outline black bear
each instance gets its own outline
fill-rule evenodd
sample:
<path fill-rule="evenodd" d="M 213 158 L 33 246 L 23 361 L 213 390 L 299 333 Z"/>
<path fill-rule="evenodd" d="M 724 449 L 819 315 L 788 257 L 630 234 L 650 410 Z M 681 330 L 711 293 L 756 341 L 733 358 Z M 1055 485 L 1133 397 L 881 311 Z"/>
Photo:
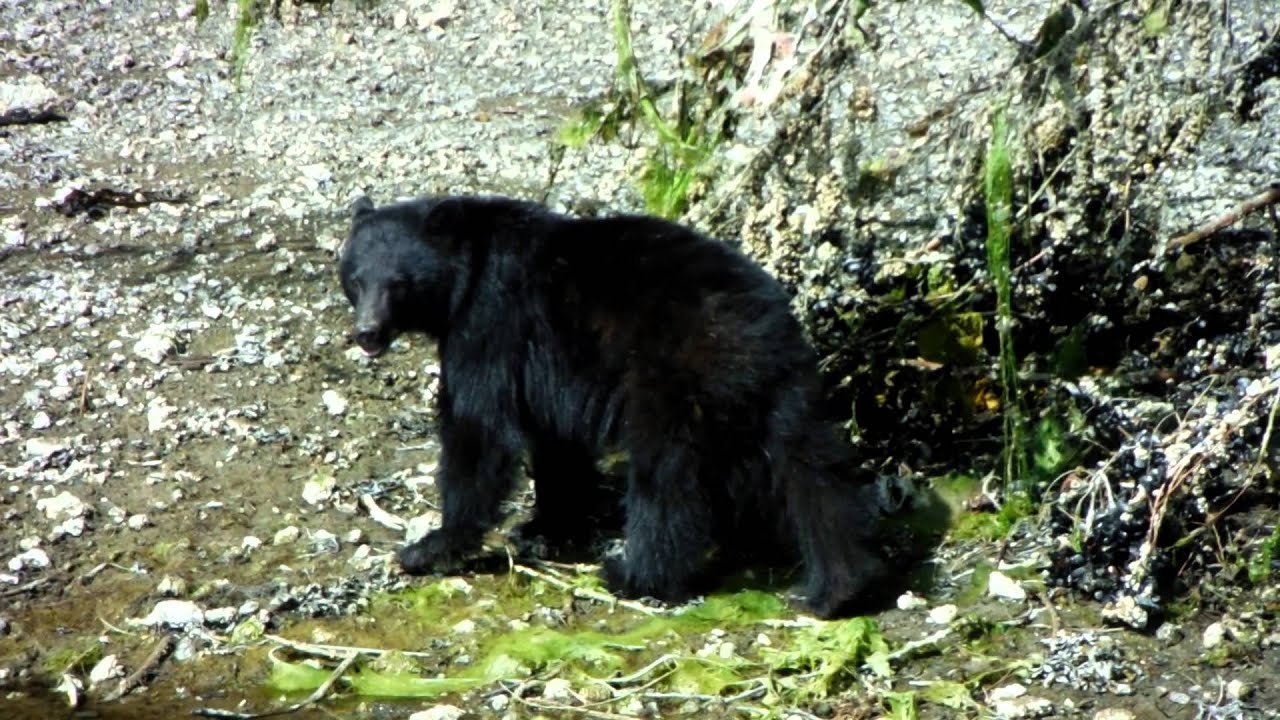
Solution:
<path fill-rule="evenodd" d="M 850 449 L 815 410 L 820 391 L 814 354 L 790 308 L 790 297 L 781 284 L 735 248 L 668 221 L 636 215 L 584 220 L 557 214 L 536 205 L 506 198 L 447 196 L 376 207 L 365 197 L 354 203 L 351 233 L 340 254 L 340 280 L 355 313 L 354 340 L 370 357 L 383 353 L 398 333 L 420 331 L 437 340 L 441 366 L 439 413 L 442 452 L 437 482 L 443 505 L 443 526 L 400 550 L 398 558 L 405 571 L 418 574 L 452 566 L 481 547 L 483 536 L 501 522 L 500 505 L 514 487 L 526 453 L 535 490 L 534 516 L 521 533 L 542 535 L 550 545 L 575 536 L 583 524 L 582 507 L 601 480 L 596 461 L 606 449 L 628 454 L 623 552 L 605 559 L 604 580 L 617 594 L 680 602 L 706 587 L 713 555 L 786 547 L 803 563 L 806 578 L 797 598 L 812 612 L 827 617 L 842 611 L 880 572 L 882 562 L 865 547 L 876 513 L 867 485 L 850 479 Z"/>

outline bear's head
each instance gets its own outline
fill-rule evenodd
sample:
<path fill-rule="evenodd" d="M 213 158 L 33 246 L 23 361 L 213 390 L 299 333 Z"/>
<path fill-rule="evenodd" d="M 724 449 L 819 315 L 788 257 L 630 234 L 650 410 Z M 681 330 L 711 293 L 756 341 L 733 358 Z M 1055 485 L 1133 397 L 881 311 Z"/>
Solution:
<path fill-rule="evenodd" d="M 443 333 L 452 277 L 437 226 L 449 212 L 433 199 L 399 203 L 376 208 L 370 198 L 362 197 L 353 203 L 350 235 L 340 251 L 339 270 L 341 286 L 355 313 L 353 339 L 369 357 L 376 357 L 385 352 L 397 335 L 403 332 L 420 331 L 438 337 Z"/>

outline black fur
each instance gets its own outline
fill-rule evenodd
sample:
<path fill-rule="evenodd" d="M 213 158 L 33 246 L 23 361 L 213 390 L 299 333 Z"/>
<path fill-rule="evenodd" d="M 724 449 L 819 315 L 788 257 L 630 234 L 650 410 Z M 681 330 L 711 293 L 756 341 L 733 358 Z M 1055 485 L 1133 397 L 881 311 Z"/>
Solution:
<path fill-rule="evenodd" d="M 880 561 L 863 547 L 876 515 L 864 487 L 847 479 L 848 449 L 815 411 L 818 389 L 814 355 L 790 309 L 790 297 L 779 283 L 737 250 L 665 220 L 636 216 L 576 220 L 521 201 L 490 197 L 443 197 L 375 208 L 367 198 L 356 202 L 351 232 L 340 262 L 341 285 L 355 310 L 355 339 L 369 355 L 382 354 L 397 333 L 419 331 L 438 339 L 442 371 L 440 402 L 443 527 L 399 551 L 403 569 L 417 574 L 454 564 L 479 548 L 483 535 L 501 521 L 499 505 L 512 490 L 527 451 L 535 486 L 535 515 L 524 531 L 559 543 L 579 535 L 585 499 L 602 483 L 595 461 L 606 448 L 620 447 L 630 455 L 625 507 L 625 553 L 605 561 L 605 580 L 618 594 L 680 601 L 704 588 L 715 547 L 725 553 L 781 546 L 796 550 L 807 574 L 801 601 L 823 617 L 842 611 L 880 572 Z"/>

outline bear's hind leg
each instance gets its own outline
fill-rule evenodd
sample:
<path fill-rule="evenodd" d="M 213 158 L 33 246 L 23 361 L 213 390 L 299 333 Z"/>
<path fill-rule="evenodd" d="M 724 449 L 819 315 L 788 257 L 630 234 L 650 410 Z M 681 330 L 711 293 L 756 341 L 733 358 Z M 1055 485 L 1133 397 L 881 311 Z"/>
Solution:
<path fill-rule="evenodd" d="M 706 567 L 713 540 L 714 516 L 699 478 L 700 464 L 697 450 L 690 444 L 670 441 L 655 452 L 645 454 L 631 447 L 631 467 L 625 504 L 625 550 L 622 555 L 608 558 L 605 563 L 605 579 L 610 588 L 622 595 L 632 597 L 651 597 L 668 602 L 683 602 L 699 592 L 698 581 Z"/>
<path fill-rule="evenodd" d="M 815 615 L 825 618 L 836 616 L 864 597 L 870 586 L 885 575 L 885 567 L 882 561 L 866 544 L 878 514 L 868 486 L 860 486 L 844 482 L 820 469 L 797 467 L 793 476 L 787 479 L 787 512 L 804 564 L 806 578 L 803 586 L 795 591 L 801 604 Z"/>

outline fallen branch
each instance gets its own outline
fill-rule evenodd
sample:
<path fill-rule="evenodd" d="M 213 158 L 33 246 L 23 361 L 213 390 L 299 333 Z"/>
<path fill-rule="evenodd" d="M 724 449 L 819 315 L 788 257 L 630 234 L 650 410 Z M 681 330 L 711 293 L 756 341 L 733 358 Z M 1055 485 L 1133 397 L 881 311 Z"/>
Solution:
<path fill-rule="evenodd" d="M 600 681 L 612 686 L 623 686 L 628 685 L 638 680 L 651 672 L 655 669 L 671 662 L 678 660 L 680 656 L 676 654 L 665 654 L 657 659 L 636 671 L 627 675 L 614 678 L 605 679 Z"/>
<path fill-rule="evenodd" d="M 49 578 L 40 578 L 31 581 L 23 585 L 8 589 L 0 593 L 0 598 L 7 598 L 29 592 L 48 582 Z"/>
<path fill-rule="evenodd" d="M 161 638 L 143 663 L 131 674 L 123 679 L 114 691 L 106 694 L 103 698 L 103 703 L 111 703 L 117 701 L 145 683 L 149 678 L 154 676 L 160 665 L 172 652 L 176 644 L 176 635 L 168 634 Z"/>
<path fill-rule="evenodd" d="M 511 569 L 515 572 L 547 583 L 572 594 L 573 596 L 606 604 L 621 606 L 648 615 L 661 615 L 667 613 L 663 609 L 648 606 L 642 603 L 631 600 L 622 599 L 604 591 L 576 586 L 547 573 L 542 572 L 521 564 L 512 564 Z"/>
<path fill-rule="evenodd" d="M 390 653 L 394 653 L 408 657 L 431 658 L 438 657 L 438 653 L 392 649 L 359 647 L 309 643 L 292 640 L 272 634 L 263 634 L 265 639 L 303 654 L 333 660 L 340 660 L 352 655 L 364 655 L 374 657 L 380 657 Z"/>
<path fill-rule="evenodd" d="M 368 494 L 361 494 L 359 500 L 369 513 L 371 519 L 377 523 L 384 526 L 397 531 L 403 531 L 407 525 L 406 521 L 399 517 L 380 508 L 373 497 Z"/>
<path fill-rule="evenodd" d="M 897 660 L 918 650 L 925 647 L 936 645 L 951 633 L 951 628 L 947 627 L 937 631 L 923 638 L 913 641 L 907 642 L 895 650 L 887 654 L 886 660 L 890 661 Z"/>
<path fill-rule="evenodd" d="M 312 694 L 302 701 L 288 707 L 259 713 L 244 713 L 213 708 L 198 708 L 192 711 L 194 715 L 207 717 L 224 718 L 235 720 L 251 720 L 288 714 L 296 712 L 323 699 L 329 695 L 333 686 L 346 672 L 358 657 L 360 653 L 351 653 L 345 657 L 329 676 Z"/>
<path fill-rule="evenodd" d="M 1264 208 L 1280 203 L 1280 183 L 1274 183 L 1269 189 L 1231 209 L 1218 218 L 1202 226 L 1191 232 L 1172 239 L 1169 244 L 1170 249 L 1181 250 L 1212 235 L 1217 232 L 1234 224 L 1250 214 Z"/>

